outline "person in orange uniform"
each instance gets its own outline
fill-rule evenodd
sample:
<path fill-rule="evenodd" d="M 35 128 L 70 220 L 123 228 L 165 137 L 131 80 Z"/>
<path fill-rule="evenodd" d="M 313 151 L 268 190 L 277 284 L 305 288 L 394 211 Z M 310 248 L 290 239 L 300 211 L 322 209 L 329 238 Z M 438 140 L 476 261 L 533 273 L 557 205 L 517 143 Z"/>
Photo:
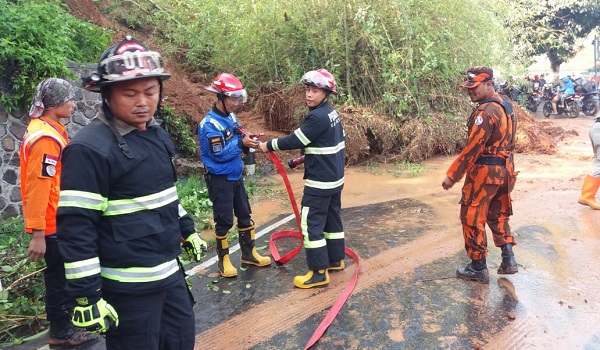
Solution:
<path fill-rule="evenodd" d="M 46 267 L 44 274 L 46 293 L 45 299 L 47 318 L 50 324 L 48 343 L 52 347 L 74 347 L 92 344 L 100 337 L 81 330 L 76 330 L 71 323 L 71 316 L 74 305 L 70 303 L 64 290 L 66 281 L 63 261 L 59 253 L 56 235 L 56 213 L 59 197 L 61 169 L 61 153 L 69 140 L 65 127 L 59 119 L 70 117 L 75 109 L 73 88 L 69 82 L 56 78 L 50 78 L 41 82 L 37 87 L 29 113 L 31 119 L 20 148 L 21 187 L 22 203 L 26 232 L 32 235 L 27 254 L 30 260 L 36 262 L 45 259 Z"/>
<path fill-rule="evenodd" d="M 472 261 L 464 268 L 459 268 L 456 273 L 458 278 L 476 281 L 482 283 L 489 283 L 489 275 L 486 262 L 488 252 L 485 228 L 486 222 L 493 234 L 494 245 L 502 248 L 502 261 L 497 274 L 513 274 L 518 272 L 518 267 L 511 247 L 516 244 L 510 228 L 509 217 L 512 213 L 510 194 L 517 176 L 514 170 L 513 154 L 516 126 L 510 102 L 504 100 L 495 92 L 493 84 L 493 71 L 490 67 L 479 66 L 468 69 L 466 80 L 459 86 L 465 88 L 471 101 L 478 104 L 468 119 L 468 139 L 465 147 L 450 166 L 442 183 L 443 189 L 448 190 L 464 176 L 466 176 L 462 191 L 460 216 L 467 255 Z"/>

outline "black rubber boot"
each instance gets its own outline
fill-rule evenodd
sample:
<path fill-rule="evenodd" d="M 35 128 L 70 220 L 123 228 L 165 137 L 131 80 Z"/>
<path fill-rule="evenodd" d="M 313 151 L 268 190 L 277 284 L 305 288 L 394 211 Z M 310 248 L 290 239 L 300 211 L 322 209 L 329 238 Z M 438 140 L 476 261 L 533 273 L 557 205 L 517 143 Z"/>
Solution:
<path fill-rule="evenodd" d="M 487 284 L 489 283 L 489 275 L 486 263 L 486 258 L 479 260 L 474 260 L 470 263 L 464 268 L 457 269 L 456 273 L 457 277 L 462 279 L 476 281 L 480 283 Z"/>
<path fill-rule="evenodd" d="M 498 274 L 514 274 L 518 272 L 518 266 L 512 250 L 512 244 L 508 243 L 501 247 L 502 251 L 502 261 L 500 266 L 497 271 Z"/>
<path fill-rule="evenodd" d="M 271 264 L 271 260 L 269 257 L 260 255 L 255 248 L 255 230 L 254 226 L 243 228 L 238 228 L 239 232 L 239 240 L 241 252 L 241 263 L 258 266 L 267 266 Z"/>

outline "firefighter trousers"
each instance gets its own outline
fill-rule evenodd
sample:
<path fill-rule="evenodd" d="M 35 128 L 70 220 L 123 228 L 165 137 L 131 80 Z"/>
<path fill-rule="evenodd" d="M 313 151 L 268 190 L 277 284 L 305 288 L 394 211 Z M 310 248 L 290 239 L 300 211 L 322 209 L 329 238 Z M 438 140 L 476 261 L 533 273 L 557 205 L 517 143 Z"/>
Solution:
<path fill-rule="evenodd" d="M 226 176 L 220 176 L 210 175 L 207 179 L 207 185 L 210 199 L 213 204 L 213 216 L 215 223 L 215 231 L 217 236 L 226 236 L 229 230 L 233 227 L 234 221 L 234 214 L 237 219 L 238 227 L 244 228 L 252 226 L 251 217 L 251 209 L 244 183 L 242 178 L 236 181 L 228 181 Z"/>
<path fill-rule="evenodd" d="M 128 295 L 103 291 L 103 296 L 106 301 L 113 306 L 119 316 L 119 327 L 110 329 L 106 334 L 106 346 L 108 350 L 190 350 L 194 348 L 195 340 L 195 318 L 193 310 L 193 301 L 182 273 L 176 272 L 180 277 L 174 284 L 163 290 L 143 295 Z"/>
<path fill-rule="evenodd" d="M 342 221 L 340 216 L 341 204 L 341 191 L 329 196 L 317 196 L 304 194 L 301 203 L 302 207 L 301 212 L 301 221 L 302 233 L 304 237 L 304 246 L 309 270 L 317 270 L 329 268 L 331 262 L 343 260 L 345 256 L 345 241 Z"/>

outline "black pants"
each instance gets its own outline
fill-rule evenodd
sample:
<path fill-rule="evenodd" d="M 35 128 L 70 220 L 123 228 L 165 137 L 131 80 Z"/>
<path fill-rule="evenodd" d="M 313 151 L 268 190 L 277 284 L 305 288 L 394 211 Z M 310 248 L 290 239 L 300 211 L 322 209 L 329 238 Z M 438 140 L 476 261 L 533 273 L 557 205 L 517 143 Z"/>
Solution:
<path fill-rule="evenodd" d="M 341 191 L 330 196 L 317 196 L 304 194 L 302 199 L 301 220 L 302 231 L 304 238 L 304 246 L 309 270 L 318 270 L 328 268 L 330 263 L 344 259 L 345 255 L 345 241 L 342 221 L 340 216 L 341 204 Z"/>
<path fill-rule="evenodd" d="M 232 227 L 233 223 L 234 214 L 237 219 L 238 227 L 243 228 L 252 226 L 251 217 L 251 208 L 242 178 L 236 181 L 228 181 L 225 176 L 211 176 L 207 182 L 209 197 L 213 204 L 213 215 L 215 223 L 215 231 L 217 236 L 225 236 Z"/>
<path fill-rule="evenodd" d="M 47 315 L 47 319 L 50 323 L 50 330 L 56 336 L 61 336 L 65 331 L 71 327 L 71 317 L 74 304 L 73 300 L 69 297 L 65 291 L 66 279 L 65 275 L 64 262 L 58 248 L 58 241 L 55 235 L 45 239 L 46 243 L 46 250 L 44 258 L 46 265 L 46 269 L 44 272 L 44 277 L 46 293 L 45 298 L 45 307 Z"/>
<path fill-rule="evenodd" d="M 195 338 L 195 318 L 193 310 L 193 302 L 182 274 L 178 273 L 181 277 L 177 283 L 164 290 L 155 293 L 143 295 L 125 295 L 104 291 L 103 296 L 106 301 L 113 306 L 119 316 L 119 325 L 116 329 L 112 328 L 106 333 L 106 350 L 190 350 L 194 348 Z"/>

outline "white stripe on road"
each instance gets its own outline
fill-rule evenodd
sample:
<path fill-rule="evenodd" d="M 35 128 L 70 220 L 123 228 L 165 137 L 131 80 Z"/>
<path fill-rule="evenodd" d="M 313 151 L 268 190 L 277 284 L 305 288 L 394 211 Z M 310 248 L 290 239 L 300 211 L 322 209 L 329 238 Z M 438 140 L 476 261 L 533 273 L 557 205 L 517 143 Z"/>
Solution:
<path fill-rule="evenodd" d="M 290 214 L 290 215 L 275 223 L 261 230 L 255 234 L 255 238 L 257 239 L 284 224 L 295 218 L 295 214 Z M 188 278 L 193 275 L 206 268 L 216 263 L 217 261 L 217 256 L 207 260 L 201 264 L 195 266 L 186 272 Z M 239 244 L 235 244 L 229 248 L 230 254 L 239 250 Z"/>

